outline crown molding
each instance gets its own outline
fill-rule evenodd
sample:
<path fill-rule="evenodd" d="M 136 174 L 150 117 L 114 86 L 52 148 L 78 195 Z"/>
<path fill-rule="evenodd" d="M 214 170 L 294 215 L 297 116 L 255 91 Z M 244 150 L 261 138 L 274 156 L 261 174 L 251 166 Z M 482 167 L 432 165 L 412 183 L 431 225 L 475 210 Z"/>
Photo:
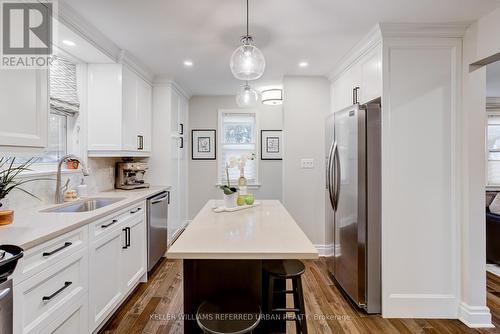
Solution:
<path fill-rule="evenodd" d="M 486 100 L 486 109 L 489 110 L 499 110 L 500 108 L 500 97 L 487 97 Z"/>
<path fill-rule="evenodd" d="M 112 61 L 128 65 L 131 69 L 146 81 L 151 84 L 153 80 L 154 76 L 145 66 L 128 52 L 123 50 L 95 27 L 88 22 L 70 6 L 63 2 L 59 2 L 58 13 L 58 20 L 112 60 Z"/>
<path fill-rule="evenodd" d="M 465 34 L 466 31 L 473 22 L 467 22 L 445 23 L 423 23 L 425 24 L 417 23 L 380 23 L 379 25 L 383 38 L 390 37 L 424 37 L 447 38 L 462 38 Z"/>
<path fill-rule="evenodd" d="M 362 38 L 359 42 L 355 44 L 353 48 L 338 62 L 334 70 L 327 76 L 330 81 L 335 81 L 339 77 L 346 71 L 362 57 L 377 46 L 382 42 L 382 38 L 380 28 L 378 24 L 371 29 L 369 33 Z"/>
<path fill-rule="evenodd" d="M 120 50 L 117 62 L 123 64 L 125 64 L 133 70 L 139 76 L 150 84 L 154 83 L 153 82 L 154 76 L 149 70 L 147 70 L 145 65 L 144 65 L 126 50 Z"/>
<path fill-rule="evenodd" d="M 387 38 L 462 38 L 469 27 L 473 22 L 460 22 L 456 23 L 427 23 L 423 24 L 417 23 L 379 23 L 348 52 L 337 64 L 335 68 L 328 76 L 330 81 L 334 81 L 338 78 L 363 56 L 381 43 Z"/>
<path fill-rule="evenodd" d="M 172 77 L 166 76 L 155 76 L 154 80 L 153 81 L 153 86 L 156 87 L 162 87 L 169 86 L 173 88 L 180 94 L 186 98 L 188 101 L 192 96 L 192 94 L 191 94 L 179 85 Z"/>

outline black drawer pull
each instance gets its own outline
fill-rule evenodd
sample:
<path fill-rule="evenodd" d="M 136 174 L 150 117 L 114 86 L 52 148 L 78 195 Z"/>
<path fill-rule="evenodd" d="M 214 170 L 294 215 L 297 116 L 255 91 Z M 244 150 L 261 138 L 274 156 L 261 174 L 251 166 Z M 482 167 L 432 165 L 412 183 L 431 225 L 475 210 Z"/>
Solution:
<path fill-rule="evenodd" d="M 125 232 L 125 246 L 122 247 L 122 249 L 127 249 L 130 245 L 130 228 L 128 227 L 124 228 L 121 230 Z"/>
<path fill-rule="evenodd" d="M 135 209 L 137 210 L 130 211 L 130 214 L 133 214 L 138 212 L 142 209 L 140 208 Z"/>
<path fill-rule="evenodd" d="M 42 299 L 44 301 L 48 301 L 50 300 L 67 288 L 73 283 L 68 281 L 63 284 L 65 285 L 53 293 L 49 296 L 43 296 Z"/>
<path fill-rule="evenodd" d="M 113 225 L 119 221 L 115 219 L 113 220 L 112 221 L 112 222 L 105 225 L 101 225 L 101 228 L 107 228 Z"/>
<path fill-rule="evenodd" d="M 44 256 L 50 256 L 68 247 L 72 245 L 72 243 L 70 242 L 64 242 L 66 243 L 62 246 L 50 252 L 45 252 L 41 255 Z"/>

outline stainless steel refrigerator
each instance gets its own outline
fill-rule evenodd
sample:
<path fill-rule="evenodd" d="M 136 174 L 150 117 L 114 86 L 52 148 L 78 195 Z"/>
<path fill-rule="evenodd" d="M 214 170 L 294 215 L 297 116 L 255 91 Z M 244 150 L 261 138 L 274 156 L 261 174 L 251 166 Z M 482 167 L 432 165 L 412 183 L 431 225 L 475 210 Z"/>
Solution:
<path fill-rule="evenodd" d="M 331 210 L 327 213 L 329 228 L 333 242 L 333 256 L 328 259 L 328 267 L 335 280 L 353 302 L 370 313 L 381 313 L 381 113 L 380 102 L 363 105 L 358 104 L 331 114 L 326 120 L 327 156 L 327 176 L 326 195 Z"/>

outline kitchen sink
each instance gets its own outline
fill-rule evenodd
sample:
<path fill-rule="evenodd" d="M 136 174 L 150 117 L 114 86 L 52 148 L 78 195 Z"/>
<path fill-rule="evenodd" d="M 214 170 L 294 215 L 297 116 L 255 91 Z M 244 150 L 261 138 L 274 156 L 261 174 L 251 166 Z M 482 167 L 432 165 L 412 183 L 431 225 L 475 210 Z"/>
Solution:
<path fill-rule="evenodd" d="M 92 211 L 108 206 L 124 199 L 123 197 L 121 198 L 91 198 L 74 202 L 70 204 L 67 204 L 60 206 L 44 210 L 41 212 L 54 213 L 70 213 L 87 212 Z"/>

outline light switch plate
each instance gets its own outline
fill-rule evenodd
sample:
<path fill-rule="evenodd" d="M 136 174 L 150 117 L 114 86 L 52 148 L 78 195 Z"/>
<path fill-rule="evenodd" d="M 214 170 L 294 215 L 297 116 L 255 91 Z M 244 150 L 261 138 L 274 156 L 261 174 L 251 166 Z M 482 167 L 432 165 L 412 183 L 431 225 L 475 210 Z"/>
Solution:
<path fill-rule="evenodd" d="M 314 159 L 301 159 L 301 168 L 304 169 L 313 169 L 314 167 Z"/>

